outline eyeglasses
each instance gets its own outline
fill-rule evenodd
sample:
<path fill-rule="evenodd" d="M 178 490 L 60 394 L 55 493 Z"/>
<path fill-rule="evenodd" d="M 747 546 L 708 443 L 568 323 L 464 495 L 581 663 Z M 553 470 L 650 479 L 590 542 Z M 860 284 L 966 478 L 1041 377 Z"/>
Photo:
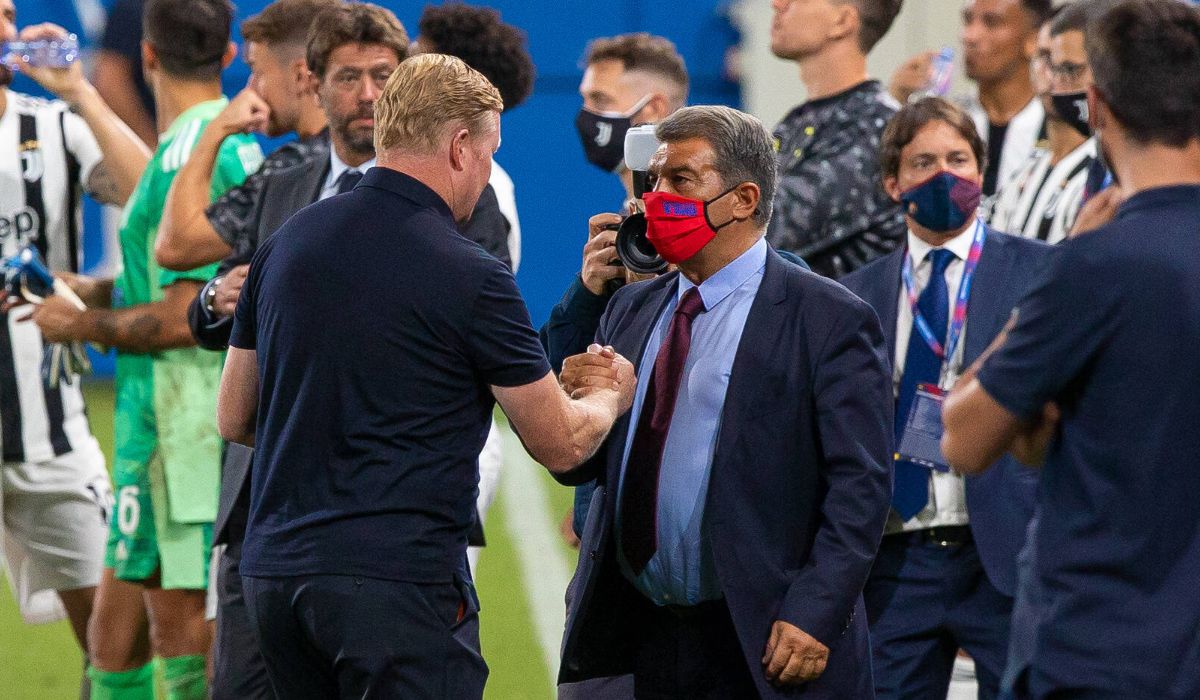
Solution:
<path fill-rule="evenodd" d="M 1087 63 L 1079 63 L 1067 61 L 1057 64 L 1047 61 L 1046 66 L 1054 78 L 1060 80 L 1073 83 L 1079 81 L 1088 69 Z"/>

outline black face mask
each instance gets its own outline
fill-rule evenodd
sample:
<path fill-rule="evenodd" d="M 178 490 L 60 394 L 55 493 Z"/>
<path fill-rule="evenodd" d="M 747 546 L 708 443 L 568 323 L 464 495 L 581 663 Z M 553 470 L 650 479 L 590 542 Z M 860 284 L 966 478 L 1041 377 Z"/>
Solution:
<path fill-rule="evenodd" d="M 1086 138 L 1092 135 L 1089 123 L 1089 111 L 1086 91 L 1079 91 L 1070 93 L 1052 94 L 1051 98 L 1056 113 L 1061 119 Z"/>
<path fill-rule="evenodd" d="M 644 108 L 649 101 L 650 95 L 641 99 L 628 114 L 598 113 L 584 108 L 579 111 L 575 123 L 587 160 L 607 172 L 615 172 L 623 163 L 625 135 L 632 126 L 633 117 Z"/>

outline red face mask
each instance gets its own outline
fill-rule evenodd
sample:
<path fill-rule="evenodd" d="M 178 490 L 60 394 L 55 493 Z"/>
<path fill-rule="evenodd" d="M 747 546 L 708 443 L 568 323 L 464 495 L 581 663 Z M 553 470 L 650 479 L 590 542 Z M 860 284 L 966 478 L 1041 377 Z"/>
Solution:
<path fill-rule="evenodd" d="M 708 216 L 707 206 L 734 190 L 736 186 L 705 202 L 669 193 L 656 191 L 648 192 L 643 196 L 647 226 L 646 237 L 663 259 L 672 264 L 677 264 L 691 258 L 713 239 L 721 228 L 733 223 L 733 219 L 719 226 L 713 226 Z"/>

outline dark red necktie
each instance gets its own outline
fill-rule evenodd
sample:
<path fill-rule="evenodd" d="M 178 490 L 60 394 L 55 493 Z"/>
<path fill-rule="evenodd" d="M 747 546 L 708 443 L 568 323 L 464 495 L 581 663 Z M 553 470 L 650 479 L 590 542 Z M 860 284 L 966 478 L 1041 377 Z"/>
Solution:
<path fill-rule="evenodd" d="M 658 352 L 644 398 L 626 466 L 621 497 L 621 540 L 623 555 L 635 574 L 640 574 L 657 549 L 657 507 L 659 478 L 663 450 L 668 435 L 679 387 L 690 346 L 692 320 L 706 309 L 697 289 L 693 287 L 685 293 L 676 308 L 664 340 Z"/>

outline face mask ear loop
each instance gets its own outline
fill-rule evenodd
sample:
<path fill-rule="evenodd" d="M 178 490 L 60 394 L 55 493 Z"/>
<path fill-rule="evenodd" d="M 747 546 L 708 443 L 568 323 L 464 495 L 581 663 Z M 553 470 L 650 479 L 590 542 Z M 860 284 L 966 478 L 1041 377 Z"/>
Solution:
<path fill-rule="evenodd" d="M 715 232 L 719 231 L 723 228 L 735 222 L 737 219 L 733 218 L 719 226 L 714 226 L 710 218 L 708 209 L 711 204 L 737 189 L 743 183 L 738 183 L 711 199 L 704 202 L 703 212 L 706 224 Z"/>

